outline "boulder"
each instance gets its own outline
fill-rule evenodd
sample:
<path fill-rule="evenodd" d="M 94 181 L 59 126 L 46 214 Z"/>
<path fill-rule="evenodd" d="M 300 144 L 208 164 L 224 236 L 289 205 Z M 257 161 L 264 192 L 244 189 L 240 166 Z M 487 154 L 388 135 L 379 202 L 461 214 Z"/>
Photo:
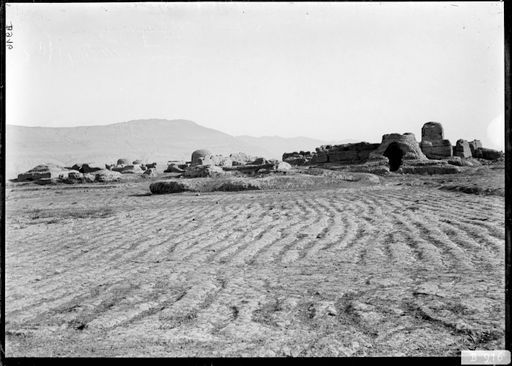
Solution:
<path fill-rule="evenodd" d="M 207 156 L 212 155 L 210 151 L 205 149 L 198 149 L 200 150 L 196 150 L 192 153 L 191 160 L 191 165 L 199 165 L 201 164 L 199 159 Z"/>
<path fill-rule="evenodd" d="M 133 160 L 132 165 L 142 165 L 142 161 L 138 159 L 134 161 Z"/>
<path fill-rule="evenodd" d="M 453 149 L 453 154 L 454 156 L 458 156 L 462 158 L 468 158 L 472 157 L 470 146 L 467 140 L 460 139 L 456 141 L 456 145 Z"/>
<path fill-rule="evenodd" d="M 157 167 L 157 163 L 155 162 L 151 163 L 145 164 L 146 168 L 155 168 Z"/>
<path fill-rule="evenodd" d="M 452 146 L 449 140 L 444 139 L 444 132 L 441 123 L 435 122 L 428 122 L 423 125 L 422 130 L 422 139 L 420 143 L 420 148 L 427 158 L 432 159 L 437 159 L 448 158 L 452 156 Z"/>
<path fill-rule="evenodd" d="M 212 165 L 192 165 L 184 170 L 184 177 L 190 178 L 203 177 L 212 177 L 224 175 L 225 173 L 223 169 L 219 167 Z"/>

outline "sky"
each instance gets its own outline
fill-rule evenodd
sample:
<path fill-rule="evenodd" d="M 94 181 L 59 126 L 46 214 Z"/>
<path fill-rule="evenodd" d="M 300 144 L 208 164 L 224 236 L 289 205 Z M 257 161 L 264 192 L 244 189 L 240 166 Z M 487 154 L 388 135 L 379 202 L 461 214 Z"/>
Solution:
<path fill-rule="evenodd" d="M 8 124 L 54 127 L 107 124 L 146 118 L 185 119 L 234 135 L 295 137 L 304 136 L 328 141 L 349 139 L 379 143 L 383 134 L 413 132 L 420 141 L 422 124 L 429 121 L 442 122 L 445 136 L 454 144 L 457 139 L 480 139 L 486 147 L 504 149 L 504 27 L 502 2 L 298 3 L 213 3 L 158 3 L 6 4 L 7 25 L 12 24 L 12 49 L 6 49 L 6 111 Z"/>

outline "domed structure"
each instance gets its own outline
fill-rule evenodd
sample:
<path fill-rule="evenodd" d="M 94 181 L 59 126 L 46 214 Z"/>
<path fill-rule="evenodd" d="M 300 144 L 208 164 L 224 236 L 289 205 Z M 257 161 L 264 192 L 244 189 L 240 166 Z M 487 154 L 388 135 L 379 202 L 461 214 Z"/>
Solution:
<path fill-rule="evenodd" d="M 122 158 L 117 160 L 117 165 L 131 165 L 131 163 L 129 159 Z"/>
<path fill-rule="evenodd" d="M 383 135 L 381 143 L 377 149 L 370 154 L 370 159 L 379 159 L 386 158 L 388 159 L 391 171 L 396 171 L 402 164 L 402 160 L 426 160 L 427 158 L 420 149 L 418 142 L 417 142 L 413 133 L 398 134 L 397 133 Z"/>
<path fill-rule="evenodd" d="M 204 149 L 200 149 L 193 152 L 191 158 L 191 165 L 197 165 L 201 163 L 199 158 L 203 158 L 209 155 L 211 155 L 211 152 L 208 150 Z"/>

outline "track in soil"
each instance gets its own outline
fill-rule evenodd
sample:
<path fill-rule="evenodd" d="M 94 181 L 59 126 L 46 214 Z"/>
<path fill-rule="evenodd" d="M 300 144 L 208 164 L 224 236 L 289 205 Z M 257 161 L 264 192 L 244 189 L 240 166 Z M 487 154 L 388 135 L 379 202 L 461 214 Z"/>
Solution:
<path fill-rule="evenodd" d="M 502 197 L 469 195 L 424 188 L 385 187 L 353 189 L 322 189 L 310 191 L 274 191 L 146 196 L 129 195 L 137 186 L 99 190 L 47 190 L 43 193 L 19 189 L 8 193 L 7 205 L 6 262 L 6 318 L 7 356 L 276 356 L 457 355 L 461 348 L 497 349 L 503 343 L 504 203 Z"/>

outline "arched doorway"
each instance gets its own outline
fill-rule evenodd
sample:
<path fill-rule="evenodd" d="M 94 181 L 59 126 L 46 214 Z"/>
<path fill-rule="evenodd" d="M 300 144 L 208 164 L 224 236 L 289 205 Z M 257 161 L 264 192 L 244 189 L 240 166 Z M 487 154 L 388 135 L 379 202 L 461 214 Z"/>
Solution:
<path fill-rule="evenodd" d="M 383 155 L 389 159 L 389 161 L 390 171 L 394 171 L 398 170 L 402 163 L 402 159 L 404 155 L 404 153 L 397 142 L 392 142 L 387 148 L 384 153 Z"/>

